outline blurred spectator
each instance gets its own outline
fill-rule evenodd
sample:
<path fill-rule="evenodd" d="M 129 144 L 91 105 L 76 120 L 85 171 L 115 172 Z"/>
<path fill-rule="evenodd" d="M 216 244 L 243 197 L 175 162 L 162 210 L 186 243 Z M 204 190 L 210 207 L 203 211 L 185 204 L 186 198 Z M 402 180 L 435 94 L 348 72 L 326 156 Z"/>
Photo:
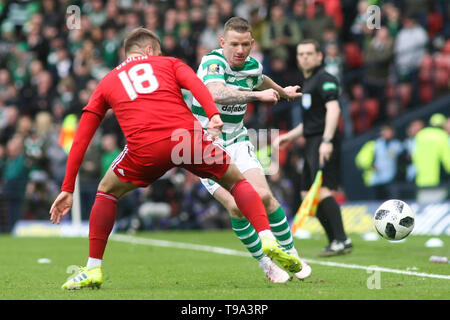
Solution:
<path fill-rule="evenodd" d="M 180 47 L 174 34 L 170 33 L 166 33 L 163 37 L 162 39 L 163 49 L 164 55 L 171 56 L 179 57 L 180 59 L 184 58 L 184 53 L 181 47 Z"/>
<path fill-rule="evenodd" d="M 412 160 L 415 148 L 415 138 L 418 132 L 423 129 L 425 125 L 422 120 L 414 120 L 409 125 L 406 132 L 407 136 L 403 143 L 403 152 L 400 158 L 399 168 L 399 172 L 400 178 L 405 181 L 414 183 L 416 175 L 416 169 L 414 164 Z"/>
<path fill-rule="evenodd" d="M 7 69 L 0 69 L 0 96 L 3 103 L 8 104 L 13 104 L 17 102 L 18 94 L 17 95 L 17 90 L 12 80 L 10 73 Z"/>
<path fill-rule="evenodd" d="M 169 9 L 164 13 L 164 17 L 163 22 L 164 22 L 163 26 L 163 30 L 164 34 L 169 33 L 175 34 L 176 33 L 177 21 L 177 11 L 174 9 Z"/>
<path fill-rule="evenodd" d="M 417 18 L 413 16 L 405 16 L 403 20 L 403 27 L 398 34 L 395 43 L 395 61 L 397 76 L 401 87 L 406 86 L 410 87 L 409 91 L 412 95 L 412 101 L 418 101 L 419 84 L 418 83 L 418 74 L 421 62 L 426 53 L 426 48 L 428 41 L 428 37 L 426 32 L 417 22 Z"/>
<path fill-rule="evenodd" d="M 194 6 L 194 7 L 190 9 L 190 18 L 192 34 L 193 39 L 198 39 L 205 27 L 205 15 L 202 7 L 200 6 Z"/>
<path fill-rule="evenodd" d="M 362 148 L 357 155 L 355 161 L 358 168 L 363 171 L 363 176 L 365 184 L 372 189 L 374 199 L 379 200 L 384 200 L 389 199 L 389 184 L 394 181 L 397 173 L 397 165 L 398 157 L 402 151 L 402 145 L 400 141 L 395 138 L 395 128 L 391 125 L 382 125 L 380 132 L 380 137 L 374 141 L 372 140 L 367 142 Z"/>
<path fill-rule="evenodd" d="M 245 1 L 240 1 L 237 3 L 234 11 L 235 15 L 250 21 L 251 13 L 253 11 L 256 9 L 258 10 L 260 16 L 262 17 L 266 16 L 267 8 L 267 2 L 263 0 L 243 0 Z"/>
<path fill-rule="evenodd" d="M 251 10 L 249 23 L 250 23 L 252 29 L 252 33 L 253 37 L 258 45 L 261 45 L 262 40 L 264 31 L 265 29 L 265 25 L 268 23 L 261 16 L 258 9 Z"/>
<path fill-rule="evenodd" d="M 403 11 L 413 15 L 417 17 L 418 23 L 420 23 L 421 24 L 423 28 L 426 28 L 427 23 L 427 19 L 426 19 L 430 4 L 431 1 L 427 0 L 404 0 L 403 3 Z"/>
<path fill-rule="evenodd" d="M 83 220 L 88 220 L 90 213 L 90 209 L 94 203 L 97 189 L 98 182 L 100 178 L 101 170 L 101 155 L 100 150 L 98 147 L 99 141 L 101 138 L 97 132 L 89 145 L 80 169 L 78 178 L 79 180 L 81 204 L 81 214 Z"/>
<path fill-rule="evenodd" d="M 304 29 L 304 25 L 307 19 L 306 12 L 306 4 L 305 0 L 295 0 L 292 6 L 292 18 L 296 23 L 299 30 L 303 30 Z"/>
<path fill-rule="evenodd" d="M 89 7 L 86 5 L 83 7 L 86 11 L 89 19 L 92 24 L 94 27 L 101 26 L 107 21 L 107 15 L 105 11 L 104 5 L 104 1 L 102 0 L 93 0 L 89 2 Z"/>
<path fill-rule="evenodd" d="M 5 204 L 7 216 L 7 221 L 6 232 L 10 232 L 17 220 L 21 219 L 23 212 L 26 186 L 28 181 L 28 168 L 26 163 L 26 159 L 24 154 L 23 139 L 20 135 L 14 135 L 8 142 L 6 146 L 6 155 L 2 176 L 4 181 L 3 188 L 3 193 L 5 200 Z"/>
<path fill-rule="evenodd" d="M 389 76 L 391 64 L 393 61 L 393 50 L 394 46 L 393 39 L 389 36 L 389 32 L 386 27 L 382 27 L 376 31 L 375 36 L 364 50 L 365 74 L 364 81 L 367 97 L 377 99 L 379 104 L 379 119 L 383 120 L 386 116 L 385 103 L 385 95 L 386 85 Z"/>
<path fill-rule="evenodd" d="M 220 17 L 221 25 L 224 25 L 226 21 L 227 21 L 232 17 L 233 17 L 234 6 L 232 1 L 230 0 L 222 0 L 218 3 L 220 10 Z"/>
<path fill-rule="evenodd" d="M 119 62 L 119 58 L 118 53 L 121 43 L 115 28 L 111 26 L 106 26 L 104 33 L 104 39 L 102 44 L 103 54 L 103 58 L 106 66 L 111 69 L 115 67 Z"/>
<path fill-rule="evenodd" d="M 286 51 L 286 54 L 289 64 L 295 62 L 295 52 L 296 46 L 302 38 L 301 32 L 294 21 L 287 17 L 281 5 L 275 4 L 270 10 L 270 17 L 263 30 L 261 42 L 261 47 L 265 53 L 270 55 L 274 49 Z"/>
<path fill-rule="evenodd" d="M 38 112 L 43 111 L 51 112 L 51 106 L 53 101 L 56 96 L 56 92 L 53 79 L 49 71 L 42 71 L 38 76 L 38 82 L 36 86 L 32 88 L 32 96 L 31 96 L 29 108 L 26 112 L 27 113 L 34 117 Z"/>
<path fill-rule="evenodd" d="M 358 84 L 357 84 L 352 87 L 351 91 L 353 98 L 350 104 L 349 109 L 355 134 L 356 133 L 361 133 L 368 130 L 372 128 L 376 119 L 378 116 L 378 101 L 374 98 L 366 98 L 364 92 L 363 86 Z"/>
<path fill-rule="evenodd" d="M 446 122 L 446 117 L 442 114 L 438 113 L 432 115 L 429 121 L 429 126 L 419 131 L 415 138 L 415 147 L 413 155 L 413 162 L 416 168 L 416 177 L 415 182 L 418 187 L 430 187 L 439 186 L 441 179 L 441 164 L 447 174 L 450 174 L 450 145 L 449 134 L 443 129 Z"/>
<path fill-rule="evenodd" d="M 210 51 L 216 49 L 220 47 L 219 39 L 223 34 L 223 28 L 221 23 L 219 11 L 219 7 L 214 5 L 210 5 L 208 9 L 206 16 L 206 27 L 201 33 L 199 37 L 199 44 L 205 47 Z"/>
<path fill-rule="evenodd" d="M 117 135 L 109 133 L 111 134 L 106 134 L 102 136 L 101 143 L 101 148 L 102 152 L 101 159 L 101 171 L 100 175 L 103 177 L 113 161 L 114 161 L 121 152 L 118 146 Z"/>
<path fill-rule="evenodd" d="M 43 20 L 47 23 L 53 25 L 57 25 L 61 24 L 61 16 L 59 11 L 58 13 L 57 6 L 58 4 L 56 0 L 43 0 L 42 3 L 42 12 Z"/>
<path fill-rule="evenodd" d="M 325 12 L 325 8 L 323 2 L 314 2 L 314 16 L 304 22 L 303 38 L 313 39 L 321 43 L 322 41 L 322 37 L 324 30 L 331 28 L 336 28 L 332 17 L 328 16 Z"/>
<path fill-rule="evenodd" d="M 324 56 L 324 67 L 326 71 L 336 77 L 340 82 L 342 81 L 343 67 L 343 60 L 339 48 L 338 43 L 334 42 L 329 42 L 325 45 Z"/>
<path fill-rule="evenodd" d="M 38 1 L 28 0 L 11 0 L 5 2 L 1 12 L 0 13 L 0 26 L 4 23 L 10 24 L 14 30 L 17 37 L 20 38 L 22 35 L 22 29 L 26 23 L 34 13 L 38 11 L 40 5 Z"/>
<path fill-rule="evenodd" d="M 359 0 L 357 6 L 357 14 L 354 20 L 350 30 L 354 40 L 357 42 L 360 48 L 364 48 L 364 42 L 366 34 L 367 24 L 369 20 L 370 16 L 370 12 L 368 10 L 369 4 L 369 0 Z"/>
<path fill-rule="evenodd" d="M 384 22 L 389 31 L 390 36 L 394 39 L 396 38 L 399 31 L 401 27 L 401 17 L 400 10 L 393 4 L 389 2 L 383 6 L 383 12 L 382 14 L 384 18 L 385 16 L 385 22 Z"/>
<path fill-rule="evenodd" d="M 276 49 L 272 50 L 270 57 L 270 67 L 267 73 L 268 76 L 282 87 L 285 87 L 294 84 L 296 79 L 296 74 L 289 69 L 287 52 L 277 47 Z M 284 99 L 280 99 L 277 104 L 270 108 L 273 123 L 272 126 L 278 128 L 286 130 L 291 128 L 291 119 L 290 115 L 294 101 L 288 101 Z"/>
<path fill-rule="evenodd" d="M 8 140 L 12 138 L 16 130 L 16 125 L 17 121 L 19 118 L 20 114 L 18 108 L 15 106 L 10 106 L 2 108 L 2 127 L 0 127 L 0 144 L 5 145 L 8 141 Z"/>
<path fill-rule="evenodd" d="M 156 6 L 152 5 L 150 5 L 146 8 L 145 13 L 145 26 L 146 28 L 151 30 L 154 32 L 161 38 L 163 34 L 162 27 L 161 29 L 161 24 L 158 11 Z M 114 26 L 111 26 L 113 30 L 115 30 Z"/>

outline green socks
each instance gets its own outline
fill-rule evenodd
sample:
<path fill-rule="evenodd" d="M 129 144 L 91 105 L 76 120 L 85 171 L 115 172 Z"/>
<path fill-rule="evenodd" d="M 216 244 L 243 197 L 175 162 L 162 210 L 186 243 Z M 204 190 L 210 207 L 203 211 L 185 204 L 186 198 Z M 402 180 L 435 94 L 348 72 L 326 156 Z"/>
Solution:
<path fill-rule="evenodd" d="M 274 211 L 274 212 L 268 215 L 269 223 L 273 233 L 278 241 L 284 248 L 288 250 L 294 247 L 294 243 L 289 224 L 287 220 L 286 215 L 281 205 Z"/>
<path fill-rule="evenodd" d="M 246 218 L 240 219 L 232 217 L 231 218 L 232 229 L 254 258 L 258 260 L 264 256 L 262 249 L 261 240 L 253 227 Z M 294 248 L 294 244 L 289 224 L 284 211 L 280 205 L 277 210 L 276 210 L 268 216 L 270 226 L 274 235 L 278 241 L 287 250 Z"/>
<path fill-rule="evenodd" d="M 262 244 L 260 239 L 256 231 L 246 218 L 240 219 L 235 218 L 231 216 L 231 222 L 233 230 L 241 241 L 246 247 L 252 256 L 254 258 L 258 260 L 262 258 L 264 254 L 262 250 Z"/>

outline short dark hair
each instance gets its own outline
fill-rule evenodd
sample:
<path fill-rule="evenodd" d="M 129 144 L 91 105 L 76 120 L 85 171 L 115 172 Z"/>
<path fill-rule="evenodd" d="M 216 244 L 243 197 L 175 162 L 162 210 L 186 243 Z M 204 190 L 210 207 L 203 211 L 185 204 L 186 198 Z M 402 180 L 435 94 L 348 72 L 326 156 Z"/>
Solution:
<path fill-rule="evenodd" d="M 152 47 L 161 47 L 161 42 L 158 36 L 152 31 L 143 27 L 139 27 L 131 31 L 131 33 L 125 38 L 124 43 L 125 55 L 135 50 L 144 50 L 147 45 L 152 45 Z"/>
<path fill-rule="evenodd" d="M 249 23 L 246 19 L 238 17 L 232 17 L 225 23 L 224 28 L 224 33 L 231 30 L 234 31 L 241 33 L 249 32 L 252 33 L 252 31 L 251 27 Z"/>
<path fill-rule="evenodd" d="M 311 44 L 314 46 L 316 52 L 321 52 L 321 50 L 320 45 L 318 41 L 314 39 L 304 39 L 298 43 L 298 45 L 302 45 Z"/>

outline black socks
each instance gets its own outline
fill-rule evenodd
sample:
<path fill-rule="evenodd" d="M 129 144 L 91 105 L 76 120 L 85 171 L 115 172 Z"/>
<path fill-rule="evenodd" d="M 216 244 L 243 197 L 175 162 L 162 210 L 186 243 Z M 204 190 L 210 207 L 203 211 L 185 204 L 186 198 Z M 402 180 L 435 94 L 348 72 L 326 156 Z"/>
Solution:
<path fill-rule="evenodd" d="M 333 196 L 329 196 L 320 202 L 317 209 L 316 216 L 325 230 L 330 244 L 332 240 L 344 241 L 347 239 L 344 229 L 342 220 L 341 211 L 339 205 Z"/>

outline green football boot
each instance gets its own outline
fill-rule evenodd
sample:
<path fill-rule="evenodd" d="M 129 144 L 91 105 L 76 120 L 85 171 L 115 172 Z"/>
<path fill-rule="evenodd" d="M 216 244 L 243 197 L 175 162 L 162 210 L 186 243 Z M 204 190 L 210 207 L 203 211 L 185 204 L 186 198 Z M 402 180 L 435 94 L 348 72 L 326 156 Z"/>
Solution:
<path fill-rule="evenodd" d="M 296 273 L 302 270 L 302 265 L 301 261 L 299 257 L 290 253 L 284 248 L 280 245 L 279 245 L 277 241 L 269 238 L 263 237 L 265 238 L 261 238 L 263 252 L 272 259 L 277 261 L 287 271 L 291 272 Z"/>
<path fill-rule="evenodd" d="M 72 290 L 81 289 L 86 287 L 95 288 L 99 289 L 103 282 L 103 274 L 100 266 L 88 269 L 87 267 L 81 267 L 78 273 L 73 277 L 69 279 L 63 284 L 61 288 L 67 290 Z"/>

